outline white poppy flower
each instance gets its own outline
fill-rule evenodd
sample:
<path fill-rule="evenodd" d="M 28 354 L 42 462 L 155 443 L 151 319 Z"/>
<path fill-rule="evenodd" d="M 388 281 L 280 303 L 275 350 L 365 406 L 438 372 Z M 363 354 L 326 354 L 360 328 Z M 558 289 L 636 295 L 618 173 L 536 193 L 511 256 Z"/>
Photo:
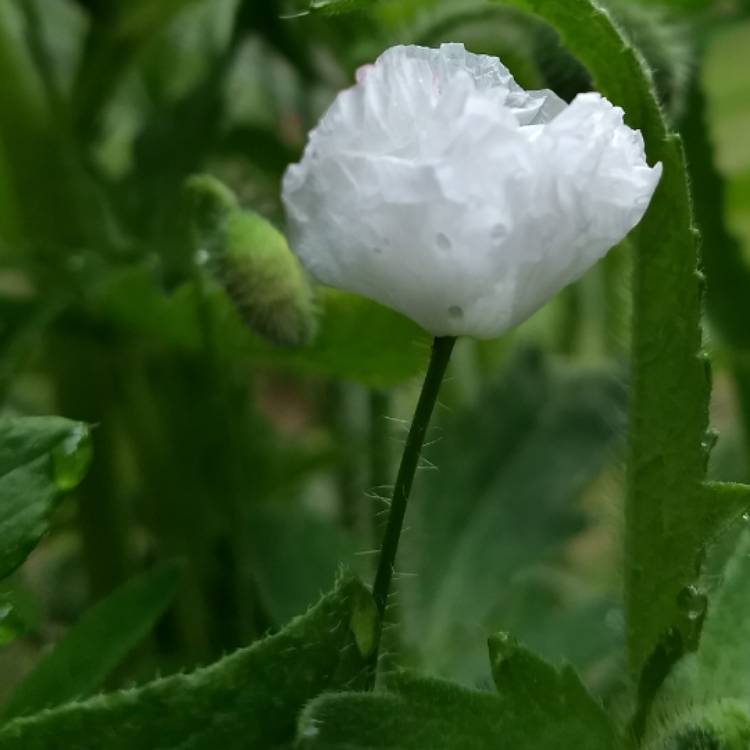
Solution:
<path fill-rule="evenodd" d="M 375 64 L 359 71 L 357 85 L 341 93 L 311 135 L 303 159 L 286 172 L 283 190 L 292 247 L 312 275 L 325 284 L 358 293 L 402 312 L 436 335 L 494 337 L 526 319 L 564 286 L 577 279 L 641 220 L 661 175 L 661 165 L 647 166 L 642 135 L 623 124 L 623 112 L 595 92 L 579 95 L 569 106 L 550 90 L 525 92 L 497 58 L 469 53 L 461 44 L 444 44 L 439 50 L 411 46 L 388 49 Z"/>

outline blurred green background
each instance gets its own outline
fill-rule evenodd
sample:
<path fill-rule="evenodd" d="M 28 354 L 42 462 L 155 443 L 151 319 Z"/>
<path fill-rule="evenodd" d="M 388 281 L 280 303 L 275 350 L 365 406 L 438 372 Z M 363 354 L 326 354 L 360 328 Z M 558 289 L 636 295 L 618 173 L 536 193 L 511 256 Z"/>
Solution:
<path fill-rule="evenodd" d="M 473 51 L 499 55 L 526 88 L 551 87 L 567 99 L 590 88 L 588 76 L 544 25 L 494 3 L 469 0 L 382 0 L 348 15 L 300 14 L 306 4 L 268 0 L 0 0 L 0 407 L 5 415 L 58 414 L 92 423 L 93 460 L 87 478 L 58 510 L 52 533 L 0 592 L 0 699 L 5 697 L 92 604 L 158 561 L 181 559 L 185 566 L 177 598 L 152 635 L 112 678 L 113 685 L 200 664 L 276 629 L 327 591 L 342 564 L 370 578 L 382 512 L 429 346 L 428 335 L 394 313 L 349 295 L 319 292 L 320 331 L 310 346 L 293 350 L 264 341 L 241 321 L 211 264 L 187 238 L 182 182 L 196 172 L 210 172 L 235 189 L 242 203 L 284 229 L 279 194 L 282 171 L 301 154 L 307 133 L 338 91 L 352 83 L 355 70 L 393 44 L 462 41 Z M 629 254 L 626 243 L 518 330 L 496 342 L 460 341 L 411 506 L 393 601 L 405 624 L 388 632 L 387 649 L 403 664 L 475 685 L 487 681 L 483 638 L 505 628 L 551 658 L 567 657 L 600 691 L 616 691 L 622 658 L 619 556 L 628 370 Z M 749 481 L 747 433 L 750 423 L 750 20 L 743 2 L 695 0 L 667 3 L 609 0 L 607 5 L 651 63 L 660 96 L 673 123 L 684 135 L 705 251 L 708 347 L 715 363 L 712 421 L 721 435 L 711 461 L 714 478 Z"/>

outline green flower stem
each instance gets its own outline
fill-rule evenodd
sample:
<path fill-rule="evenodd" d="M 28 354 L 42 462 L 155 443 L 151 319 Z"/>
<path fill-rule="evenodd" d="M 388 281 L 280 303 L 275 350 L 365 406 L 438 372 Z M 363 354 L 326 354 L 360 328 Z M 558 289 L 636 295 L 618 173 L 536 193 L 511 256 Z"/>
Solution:
<path fill-rule="evenodd" d="M 388 596 L 392 580 L 396 556 L 408 500 L 426 433 L 442 382 L 456 339 L 452 337 L 439 337 L 434 340 L 431 358 L 405 446 L 396 480 L 380 554 L 379 563 L 374 585 L 373 592 L 378 618 L 374 659 L 376 659 L 384 620 Z"/>

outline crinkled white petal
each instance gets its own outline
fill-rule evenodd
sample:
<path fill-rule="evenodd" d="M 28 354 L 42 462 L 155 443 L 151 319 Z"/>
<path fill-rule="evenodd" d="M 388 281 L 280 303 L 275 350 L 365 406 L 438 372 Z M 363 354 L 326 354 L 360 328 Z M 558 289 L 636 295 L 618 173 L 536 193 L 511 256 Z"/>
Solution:
<path fill-rule="evenodd" d="M 647 166 L 642 135 L 623 124 L 623 112 L 596 93 L 582 94 L 568 105 L 550 91 L 523 91 L 498 59 L 469 53 L 459 44 L 445 44 L 438 50 L 416 47 L 394 47 L 358 73 L 358 85 L 341 93 L 311 135 L 302 161 L 287 170 L 283 190 L 292 246 L 308 270 L 322 283 L 364 295 L 408 315 L 434 335 L 496 336 L 526 319 L 564 286 L 577 279 L 641 220 L 661 176 L 661 165 Z"/>

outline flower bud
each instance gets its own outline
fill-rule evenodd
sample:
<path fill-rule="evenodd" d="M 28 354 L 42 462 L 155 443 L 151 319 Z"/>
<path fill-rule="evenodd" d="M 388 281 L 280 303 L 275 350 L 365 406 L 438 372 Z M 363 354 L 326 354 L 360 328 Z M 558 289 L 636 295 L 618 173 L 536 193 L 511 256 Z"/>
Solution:
<path fill-rule="evenodd" d="M 230 189 L 214 178 L 206 175 L 195 175 L 185 183 L 185 194 L 189 208 L 192 240 L 199 253 L 205 256 L 208 266 L 213 269 L 245 322 L 254 332 L 278 345 L 294 347 L 304 346 L 313 338 L 317 322 L 313 290 L 301 265 L 288 246 L 285 237 L 266 220 L 253 212 L 242 210 Z"/>
<path fill-rule="evenodd" d="M 226 237 L 221 266 L 221 278 L 226 289 L 243 319 L 254 332 L 278 345 L 294 347 L 301 347 L 309 343 L 315 335 L 317 325 L 314 292 L 299 261 L 289 249 L 285 237 L 262 217 L 247 211 L 238 211 L 231 214 L 226 227 Z"/>

